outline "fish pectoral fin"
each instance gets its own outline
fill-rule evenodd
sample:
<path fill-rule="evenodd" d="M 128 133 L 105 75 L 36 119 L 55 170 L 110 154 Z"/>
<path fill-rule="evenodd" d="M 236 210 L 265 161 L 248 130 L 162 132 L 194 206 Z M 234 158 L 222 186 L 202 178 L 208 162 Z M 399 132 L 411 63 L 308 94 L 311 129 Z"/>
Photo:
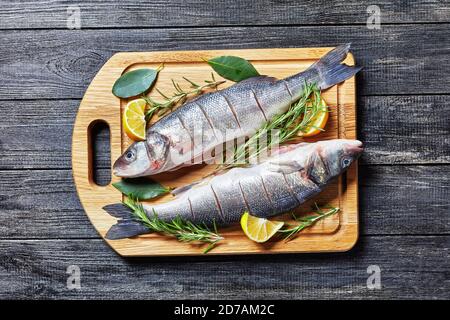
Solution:
<path fill-rule="evenodd" d="M 269 162 L 267 168 L 269 171 L 282 173 L 287 174 L 299 171 L 303 169 L 303 167 L 299 163 L 294 160 L 279 160 L 277 161 L 273 161 Z"/>

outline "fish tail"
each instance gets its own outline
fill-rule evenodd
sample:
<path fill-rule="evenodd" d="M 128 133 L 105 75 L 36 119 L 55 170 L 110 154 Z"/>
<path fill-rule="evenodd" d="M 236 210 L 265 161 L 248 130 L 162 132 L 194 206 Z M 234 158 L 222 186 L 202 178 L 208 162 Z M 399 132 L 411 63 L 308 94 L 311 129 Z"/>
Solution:
<path fill-rule="evenodd" d="M 115 225 L 111 226 L 106 235 L 105 238 L 110 240 L 114 240 L 132 237 L 143 234 L 150 233 L 149 229 L 139 222 L 133 219 L 132 213 L 129 208 L 124 205 L 120 203 L 115 204 L 107 205 L 102 208 L 112 216 L 119 219 Z"/>
<path fill-rule="evenodd" d="M 350 78 L 362 69 L 361 67 L 349 66 L 341 62 L 346 58 L 349 51 L 351 45 L 349 42 L 348 44 L 342 45 L 335 48 L 329 52 L 318 61 L 310 67 L 311 69 L 315 69 L 319 75 L 318 85 L 321 89 L 325 89 L 333 86 Z"/>

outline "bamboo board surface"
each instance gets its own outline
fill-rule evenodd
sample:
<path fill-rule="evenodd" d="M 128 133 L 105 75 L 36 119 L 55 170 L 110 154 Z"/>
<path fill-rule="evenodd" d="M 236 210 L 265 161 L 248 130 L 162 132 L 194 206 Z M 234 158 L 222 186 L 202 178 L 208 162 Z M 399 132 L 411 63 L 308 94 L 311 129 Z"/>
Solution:
<path fill-rule="evenodd" d="M 111 92 L 112 85 L 118 77 L 125 72 L 144 67 L 155 68 L 163 62 L 166 66 L 159 76 L 156 85 L 163 92 L 173 92 L 171 78 L 182 83 L 182 75 L 199 83 L 210 77 L 211 69 L 203 60 L 221 55 L 236 55 L 250 60 L 260 73 L 282 78 L 305 69 L 332 48 L 293 48 L 289 49 L 265 49 L 189 51 L 118 53 L 111 57 L 94 78 L 81 102 L 74 127 L 72 146 L 72 162 L 74 179 L 80 200 L 91 222 L 103 238 L 115 220 L 101 208 L 105 205 L 122 201 L 122 194 L 110 184 L 106 186 L 98 186 L 93 181 L 92 158 L 92 146 L 89 129 L 98 121 L 104 121 L 109 125 L 111 141 L 111 164 L 115 161 L 131 142 L 121 128 L 121 112 L 128 101 L 116 98 Z M 318 196 L 300 207 L 298 213 L 307 213 L 312 202 L 316 201 L 320 204 L 332 204 L 341 208 L 341 212 L 318 223 L 290 242 L 278 241 L 270 241 L 264 244 L 257 244 L 246 238 L 238 226 L 227 228 L 219 231 L 226 239 L 208 254 L 246 254 L 269 253 L 322 252 L 333 252 L 350 250 L 358 239 L 358 191 L 357 166 L 355 162 L 343 177 L 328 187 Z M 356 139 L 356 119 L 355 82 L 353 78 L 323 92 L 324 99 L 331 108 L 330 118 L 325 131 L 316 137 L 304 141 L 312 141 L 339 138 Z M 105 240 L 115 251 L 124 256 L 193 255 L 202 254 L 202 248 L 196 245 L 180 243 L 174 239 L 155 234 L 150 234 L 129 239 L 115 240 Z M 203 177 L 213 169 L 213 165 L 201 165 L 159 175 L 153 178 L 166 186 L 175 187 L 185 185 Z M 152 201 L 169 201 L 172 195 L 168 195 Z M 345 62 L 350 65 L 355 64 L 351 53 Z M 228 80 L 221 88 L 233 84 Z M 111 183 L 116 182 L 119 178 L 112 176 Z M 161 98 L 155 95 L 155 99 Z"/>

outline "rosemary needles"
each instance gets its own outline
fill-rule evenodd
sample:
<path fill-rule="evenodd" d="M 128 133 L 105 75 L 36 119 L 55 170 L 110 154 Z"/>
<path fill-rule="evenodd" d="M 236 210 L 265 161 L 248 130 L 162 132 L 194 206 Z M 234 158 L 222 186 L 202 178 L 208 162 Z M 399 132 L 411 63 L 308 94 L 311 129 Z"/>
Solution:
<path fill-rule="evenodd" d="M 157 213 L 153 211 L 153 216 L 149 216 L 145 211 L 141 203 L 131 196 L 127 198 L 123 201 L 124 205 L 131 209 L 134 220 L 142 224 L 149 229 L 150 232 L 155 232 L 174 237 L 179 241 L 184 242 L 195 242 L 207 245 L 203 253 L 207 253 L 216 246 L 218 242 L 225 239 L 218 233 L 215 222 L 212 229 L 204 225 L 198 225 L 183 219 L 179 216 L 170 222 L 164 221 L 158 217 Z M 288 227 L 278 230 L 278 234 L 287 241 L 291 240 L 300 232 L 306 228 L 311 226 L 320 220 L 324 219 L 339 212 L 340 208 L 328 206 L 329 211 L 323 211 L 316 203 L 313 215 L 299 217 L 292 215 L 297 224 L 290 224 Z"/>
<path fill-rule="evenodd" d="M 301 231 L 304 229 L 329 216 L 336 214 L 340 209 L 336 207 L 328 207 L 329 211 L 324 211 L 315 204 L 315 208 L 314 215 L 307 216 L 303 217 L 298 217 L 293 215 L 294 220 L 300 223 L 289 228 L 279 230 L 278 232 L 281 233 L 286 241 L 290 240 Z"/>
<path fill-rule="evenodd" d="M 226 81 L 222 80 L 216 80 L 213 73 L 211 73 L 211 80 L 204 80 L 205 84 L 198 84 L 191 80 L 185 77 L 182 78 L 190 84 L 191 90 L 186 90 L 182 89 L 180 85 L 172 79 L 172 84 L 175 89 L 175 91 L 171 97 L 163 93 L 157 88 L 155 90 L 163 97 L 164 101 L 156 101 L 150 97 L 144 95 L 143 98 L 148 103 L 149 107 L 146 113 L 146 118 L 148 122 L 153 116 L 156 112 L 160 116 L 162 116 L 173 109 L 176 105 L 182 104 L 190 97 L 199 95 L 208 89 L 215 89 Z"/>
<path fill-rule="evenodd" d="M 180 216 L 169 222 L 163 221 L 158 216 L 156 212 L 153 212 L 153 216 L 149 218 L 144 210 L 141 203 L 140 203 L 132 197 L 128 197 L 123 203 L 131 209 L 134 219 L 146 226 L 151 231 L 174 237 L 181 242 L 197 242 L 207 244 L 207 248 L 202 253 L 206 253 L 213 249 L 219 241 L 224 239 L 218 232 L 215 223 L 212 230 L 205 225 L 197 225 L 189 221 L 183 220 Z"/>
<path fill-rule="evenodd" d="M 295 138 L 300 132 L 304 132 L 311 127 L 314 119 L 320 112 L 327 111 L 321 102 L 321 91 L 315 83 L 306 83 L 305 81 L 303 95 L 294 103 L 290 107 L 287 112 L 273 117 L 270 121 L 266 122 L 261 128 L 244 143 L 236 147 L 231 161 L 219 166 L 218 170 L 228 169 L 237 166 L 241 166 L 246 163 L 247 150 L 252 150 L 248 160 L 254 159 L 264 151 L 270 148 L 276 144 L 287 142 Z M 260 143 L 262 139 L 266 139 L 265 143 Z M 274 139 L 272 134 L 276 134 Z"/>

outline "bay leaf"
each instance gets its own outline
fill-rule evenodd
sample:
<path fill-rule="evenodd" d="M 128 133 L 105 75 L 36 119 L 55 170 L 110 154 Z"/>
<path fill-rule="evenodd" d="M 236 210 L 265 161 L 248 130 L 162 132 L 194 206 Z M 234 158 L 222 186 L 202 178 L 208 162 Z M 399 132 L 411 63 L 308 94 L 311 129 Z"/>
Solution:
<path fill-rule="evenodd" d="M 112 93 L 116 96 L 120 98 L 128 98 L 136 96 L 145 92 L 151 87 L 155 80 L 158 74 L 159 70 L 149 69 L 138 69 L 126 73 L 121 76 L 114 84 L 112 89 Z"/>
<path fill-rule="evenodd" d="M 220 57 L 213 58 L 207 61 L 210 66 L 221 76 L 226 79 L 237 82 L 244 80 L 248 78 L 254 77 L 259 75 L 258 71 L 255 68 L 250 62 L 242 58 L 234 56 L 218 56 Z"/>
<path fill-rule="evenodd" d="M 133 196 L 139 200 L 146 200 L 151 199 L 166 193 L 170 191 L 170 189 L 165 187 L 158 183 L 150 179 L 146 178 L 125 178 L 118 182 L 112 184 L 113 186 L 124 194 L 128 196 Z"/>

